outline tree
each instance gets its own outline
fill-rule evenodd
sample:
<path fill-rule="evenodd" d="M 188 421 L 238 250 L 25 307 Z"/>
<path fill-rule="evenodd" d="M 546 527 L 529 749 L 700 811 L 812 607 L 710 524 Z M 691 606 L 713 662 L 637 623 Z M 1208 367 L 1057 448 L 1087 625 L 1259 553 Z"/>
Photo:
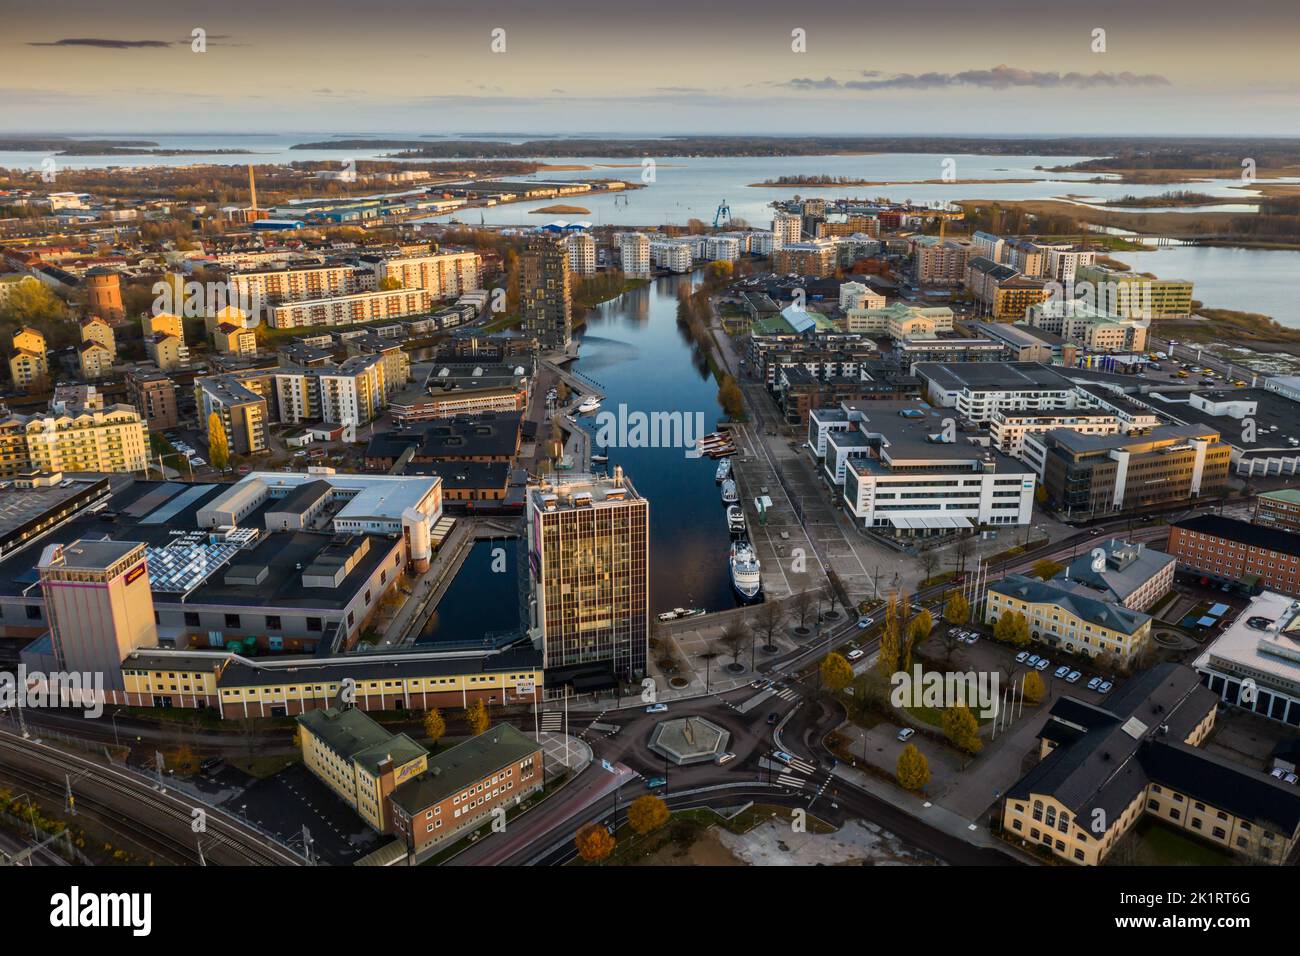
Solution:
<path fill-rule="evenodd" d="M 1045 558 L 1036 561 L 1032 567 L 1032 574 L 1042 580 L 1046 581 L 1051 579 L 1065 569 L 1064 565 L 1051 559 Z"/>
<path fill-rule="evenodd" d="M 587 862 L 598 862 L 608 857 L 615 847 L 615 839 L 608 831 L 605 826 L 597 822 L 592 822 L 579 829 L 575 837 L 575 845 L 581 858 Z"/>
<path fill-rule="evenodd" d="M 435 746 L 445 733 L 446 729 L 445 720 L 438 708 L 433 708 L 426 711 L 423 718 L 423 726 L 425 735 Z"/>
<path fill-rule="evenodd" d="M 790 601 L 799 620 L 799 626 L 801 629 L 806 627 L 806 621 L 814 600 L 811 592 L 807 588 L 795 593 Z"/>
<path fill-rule="evenodd" d="M 726 627 L 719 640 L 723 647 L 725 647 L 732 659 L 733 667 L 739 664 L 739 658 L 741 650 L 750 637 L 749 629 L 739 620 L 732 620 Z"/>
<path fill-rule="evenodd" d="M 394 276 L 387 276 L 379 282 L 379 291 L 390 291 L 399 290 L 404 288 L 403 283 L 399 279 Z"/>
<path fill-rule="evenodd" d="M 763 636 L 764 640 L 763 650 L 770 652 L 775 651 L 774 637 L 784 621 L 784 612 L 776 601 L 765 601 L 758 608 L 751 625 L 755 631 Z"/>
<path fill-rule="evenodd" d="M 483 700 L 479 697 L 464 711 L 465 719 L 472 734 L 476 736 L 483 734 L 489 729 L 491 722 L 490 716 Z"/>
<path fill-rule="evenodd" d="M 910 672 L 914 648 L 925 640 L 933 629 L 933 621 L 929 610 L 922 610 L 910 623 L 907 635 L 907 639 L 902 654 L 902 669 Z"/>
<path fill-rule="evenodd" d="M 842 582 L 838 573 L 833 567 L 827 570 L 828 583 L 825 590 L 830 607 L 828 608 L 832 615 L 836 610 L 843 588 Z"/>
<path fill-rule="evenodd" d="M 950 591 L 944 610 L 944 619 L 950 624 L 957 626 L 965 625 L 969 621 L 971 610 L 969 602 L 960 591 Z"/>
<path fill-rule="evenodd" d="M 959 574 L 964 574 L 967 560 L 973 553 L 975 548 L 975 543 L 972 537 L 963 534 L 957 541 L 954 547 L 954 550 L 959 560 L 958 571 Z"/>
<path fill-rule="evenodd" d="M 927 758 L 912 744 L 908 743 L 900 754 L 896 764 L 896 782 L 905 789 L 912 791 L 921 791 L 928 785 L 930 777 Z"/>
<path fill-rule="evenodd" d="M 994 635 L 995 639 L 1018 646 L 1028 644 L 1030 639 L 1028 621 L 1021 612 L 1009 611 L 999 617 L 994 626 Z"/>
<path fill-rule="evenodd" d="M 211 412 L 208 421 L 208 431 L 209 459 L 212 466 L 223 471 L 229 464 L 229 444 L 221 417 L 217 412 Z"/>
<path fill-rule="evenodd" d="M 970 754 L 978 754 L 982 748 L 983 743 L 978 734 L 978 722 L 966 704 L 957 704 L 944 710 L 941 719 L 942 730 L 952 745 Z"/>
<path fill-rule="evenodd" d="M 32 277 L 32 281 L 16 281 L 0 309 L 0 317 L 19 325 L 31 325 L 47 333 L 66 315 L 66 308 L 62 300 L 41 281 Z M 66 338 L 71 339 L 70 333 Z"/>
<path fill-rule="evenodd" d="M 836 652 L 832 652 L 824 657 L 819 668 L 820 678 L 823 686 L 834 693 L 840 692 L 852 682 L 854 676 L 852 667 L 845 657 Z"/>
<path fill-rule="evenodd" d="M 658 829 L 668 822 L 670 815 L 669 808 L 661 798 L 652 794 L 646 794 L 634 800 L 627 810 L 627 819 L 629 824 L 636 833 L 644 835 Z"/>
<path fill-rule="evenodd" d="M 923 585 L 929 582 L 934 576 L 939 564 L 939 558 L 936 552 L 932 549 L 926 549 L 921 552 L 919 559 L 924 575 Z"/>
<path fill-rule="evenodd" d="M 1045 693 L 1045 686 L 1041 676 L 1036 670 L 1031 670 L 1025 676 L 1022 688 L 1023 698 L 1032 704 L 1037 704 L 1042 700 Z"/>
<path fill-rule="evenodd" d="M 902 646 L 902 636 L 896 606 L 896 599 L 891 596 L 887 607 L 885 621 L 881 630 L 879 647 L 875 669 L 881 675 L 888 678 L 898 670 Z"/>
<path fill-rule="evenodd" d="M 737 383 L 733 377 L 726 374 L 723 378 L 718 390 L 717 399 L 719 405 L 728 418 L 739 421 L 743 416 L 743 395 Z"/>

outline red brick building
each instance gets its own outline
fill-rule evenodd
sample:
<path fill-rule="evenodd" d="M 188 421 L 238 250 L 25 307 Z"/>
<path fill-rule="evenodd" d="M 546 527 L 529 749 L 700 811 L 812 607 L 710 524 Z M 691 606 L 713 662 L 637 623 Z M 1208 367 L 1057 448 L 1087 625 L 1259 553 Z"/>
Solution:
<path fill-rule="evenodd" d="M 1202 575 L 1208 583 L 1239 583 L 1252 590 L 1263 589 L 1300 597 L 1300 535 L 1216 515 L 1201 515 L 1171 525 L 1168 552 L 1176 558 L 1181 570 Z"/>

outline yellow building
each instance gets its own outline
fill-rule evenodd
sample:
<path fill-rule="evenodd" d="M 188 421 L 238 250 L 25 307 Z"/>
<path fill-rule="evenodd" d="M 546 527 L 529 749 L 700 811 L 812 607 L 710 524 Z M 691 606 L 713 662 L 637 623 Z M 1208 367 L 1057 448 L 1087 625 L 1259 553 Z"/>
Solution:
<path fill-rule="evenodd" d="M 29 327 L 24 327 L 14 334 L 12 341 L 12 348 L 16 351 L 22 351 L 34 353 L 44 357 L 47 350 L 46 338 L 39 330 Z"/>
<path fill-rule="evenodd" d="M 114 363 L 114 353 L 96 341 L 83 341 L 79 348 L 78 356 L 82 377 L 88 380 L 92 380 L 106 377 L 111 374 Z"/>
<path fill-rule="evenodd" d="M 28 416 L 23 420 L 28 454 L 32 467 L 46 472 L 122 472 L 143 471 L 146 466 L 147 430 L 136 409 L 128 405 L 115 405 L 103 410 L 87 411 L 72 415 L 45 414 Z"/>
<path fill-rule="evenodd" d="M 988 588 L 984 622 L 992 624 L 1005 613 L 1017 612 L 1026 616 L 1031 640 L 1093 658 L 1105 654 L 1121 664 L 1131 662 L 1150 638 L 1152 620 L 1149 615 L 1077 593 L 1053 581 L 1045 581 L 1019 574 L 1011 574 Z"/>
<path fill-rule="evenodd" d="M 1008 790 L 1001 812 L 1002 835 L 1076 865 L 1101 864 L 1144 813 L 1188 836 L 1259 863 L 1282 863 L 1292 855 L 1300 838 L 1300 791 L 1257 770 L 1198 749 L 1214 726 L 1218 697 L 1200 684 L 1195 670 L 1167 662 L 1138 675 L 1112 698 L 1096 705 L 1068 697 L 1058 698 L 1039 736 L 1039 762 Z"/>
<path fill-rule="evenodd" d="M 172 371 L 188 363 L 188 350 L 182 339 L 175 336 L 159 333 L 145 340 L 146 351 L 151 359 L 162 372 Z"/>
<path fill-rule="evenodd" d="M 104 348 L 110 355 L 112 359 L 116 360 L 116 351 L 115 334 L 111 325 L 99 316 L 92 316 L 81 323 L 81 342 L 95 342 Z"/>
<path fill-rule="evenodd" d="M 9 360 L 10 375 L 15 387 L 22 390 L 29 390 L 44 383 L 48 383 L 48 368 L 45 354 L 22 350 L 14 353 Z"/>
<path fill-rule="evenodd" d="M 31 469 L 30 457 L 28 454 L 25 427 L 23 421 L 17 417 L 0 420 L 0 478 L 11 478 Z"/>
<path fill-rule="evenodd" d="M 1044 283 L 1038 280 L 1017 276 L 999 284 L 993 292 L 991 311 L 994 318 L 1002 320 L 1017 320 L 1024 316 L 1027 309 L 1048 299 L 1049 292 Z"/>
<path fill-rule="evenodd" d="M 214 338 L 214 343 L 218 352 L 239 355 L 252 355 L 256 353 L 257 347 L 256 335 L 254 330 L 227 323 L 223 323 L 217 327 L 213 334 Z"/>

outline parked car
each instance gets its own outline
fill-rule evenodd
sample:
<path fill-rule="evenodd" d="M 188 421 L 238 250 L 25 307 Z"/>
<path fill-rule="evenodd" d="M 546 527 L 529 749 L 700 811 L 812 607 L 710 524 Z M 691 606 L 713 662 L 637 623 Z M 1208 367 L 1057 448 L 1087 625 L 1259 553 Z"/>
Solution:
<path fill-rule="evenodd" d="M 1015 661 L 1018 663 L 1025 663 L 1029 657 L 1029 653 L 1027 651 L 1023 651 L 1016 654 Z"/>
<path fill-rule="evenodd" d="M 767 722 L 769 726 L 775 726 L 779 721 L 779 714 L 776 712 L 770 712 L 767 717 Z"/>
<path fill-rule="evenodd" d="M 1041 659 L 1036 655 L 1030 655 L 1025 662 L 1031 667 L 1036 667 Z"/>
<path fill-rule="evenodd" d="M 1077 683 L 1081 679 L 1082 675 L 1080 671 L 1071 671 L 1066 678 L 1066 681 L 1071 684 Z"/>
<path fill-rule="evenodd" d="M 1108 681 L 1104 681 L 1098 686 L 1097 691 L 1102 694 L 1108 693 L 1112 688 L 1112 684 Z"/>
<path fill-rule="evenodd" d="M 904 728 L 898 732 L 897 739 L 900 741 L 907 741 L 914 735 L 915 731 L 914 729 L 909 727 L 910 728 Z"/>
<path fill-rule="evenodd" d="M 966 643 L 973 645 L 980 639 L 980 635 L 976 632 L 972 631 L 967 633 L 968 635 Z"/>
<path fill-rule="evenodd" d="M 847 660 L 851 662 L 859 660 L 865 656 L 865 651 L 859 648 L 855 648 L 847 654 Z"/>
<path fill-rule="evenodd" d="M 1092 690 L 1096 690 L 1102 682 L 1100 677 L 1093 677 L 1086 685 L 1087 689 Z"/>
<path fill-rule="evenodd" d="M 735 758 L 735 753 L 731 752 L 725 752 L 718 755 L 715 759 L 715 763 L 719 766 L 724 765 Z"/>
<path fill-rule="evenodd" d="M 1045 671 L 1050 666 L 1051 662 L 1046 659 L 1040 659 L 1035 666 L 1037 670 L 1041 671 Z"/>
<path fill-rule="evenodd" d="M 667 712 L 668 706 L 663 703 L 656 703 L 646 707 L 646 713 L 651 714 L 657 714 Z"/>
<path fill-rule="evenodd" d="M 1295 772 L 1288 772 L 1284 777 L 1284 781 L 1289 784 L 1295 785 L 1300 779 Z"/>
<path fill-rule="evenodd" d="M 1062 665 L 1055 670 L 1054 675 L 1058 679 L 1066 677 L 1069 673 L 1070 669 L 1068 665 Z"/>
<path fill-rule="evenodd" d="M 1287 773 L 1282 767 L 1275 767 L 1270 773 L 1271 776 L 1279 780 L 1283 780 Z"/>

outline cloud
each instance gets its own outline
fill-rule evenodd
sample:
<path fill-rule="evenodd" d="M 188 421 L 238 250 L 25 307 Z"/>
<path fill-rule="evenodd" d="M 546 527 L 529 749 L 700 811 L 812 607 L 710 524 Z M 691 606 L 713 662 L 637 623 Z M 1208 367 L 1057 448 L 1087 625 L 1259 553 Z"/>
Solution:
<path fill-rule="evenodd" d="M 1094 73 L 1031 71 L 1002 64 L 991 69 L 962 71 L 955 73 L 930 72 L 918 74 L 906 73 L 884 75 L 876 71 L 862 71 L 863 79 L 839 81 L 828 76 L 821 80 L 796 78 L 777 85 L 796 90 L 932 90 L 966 86 L 991 89 L 1030 88 L 1046 89 L 1063 88 L 1077 89 L 1168 86 L 1170 80 L 1158 74 L 1137 74 L 1130 72 L 1111 73 L 1100 71 Z"/>
<path fill-rule="evenodd" d="M 55 41 L 43 42 L 30 42 L 26 45 L 41 47 L 72 47 L 76 46 L 106 49 L 159 48 L 166 48 L 173 45 L 170 41 L 154 40 L 141 40 L 98 38 L 64 38 Z"/>

